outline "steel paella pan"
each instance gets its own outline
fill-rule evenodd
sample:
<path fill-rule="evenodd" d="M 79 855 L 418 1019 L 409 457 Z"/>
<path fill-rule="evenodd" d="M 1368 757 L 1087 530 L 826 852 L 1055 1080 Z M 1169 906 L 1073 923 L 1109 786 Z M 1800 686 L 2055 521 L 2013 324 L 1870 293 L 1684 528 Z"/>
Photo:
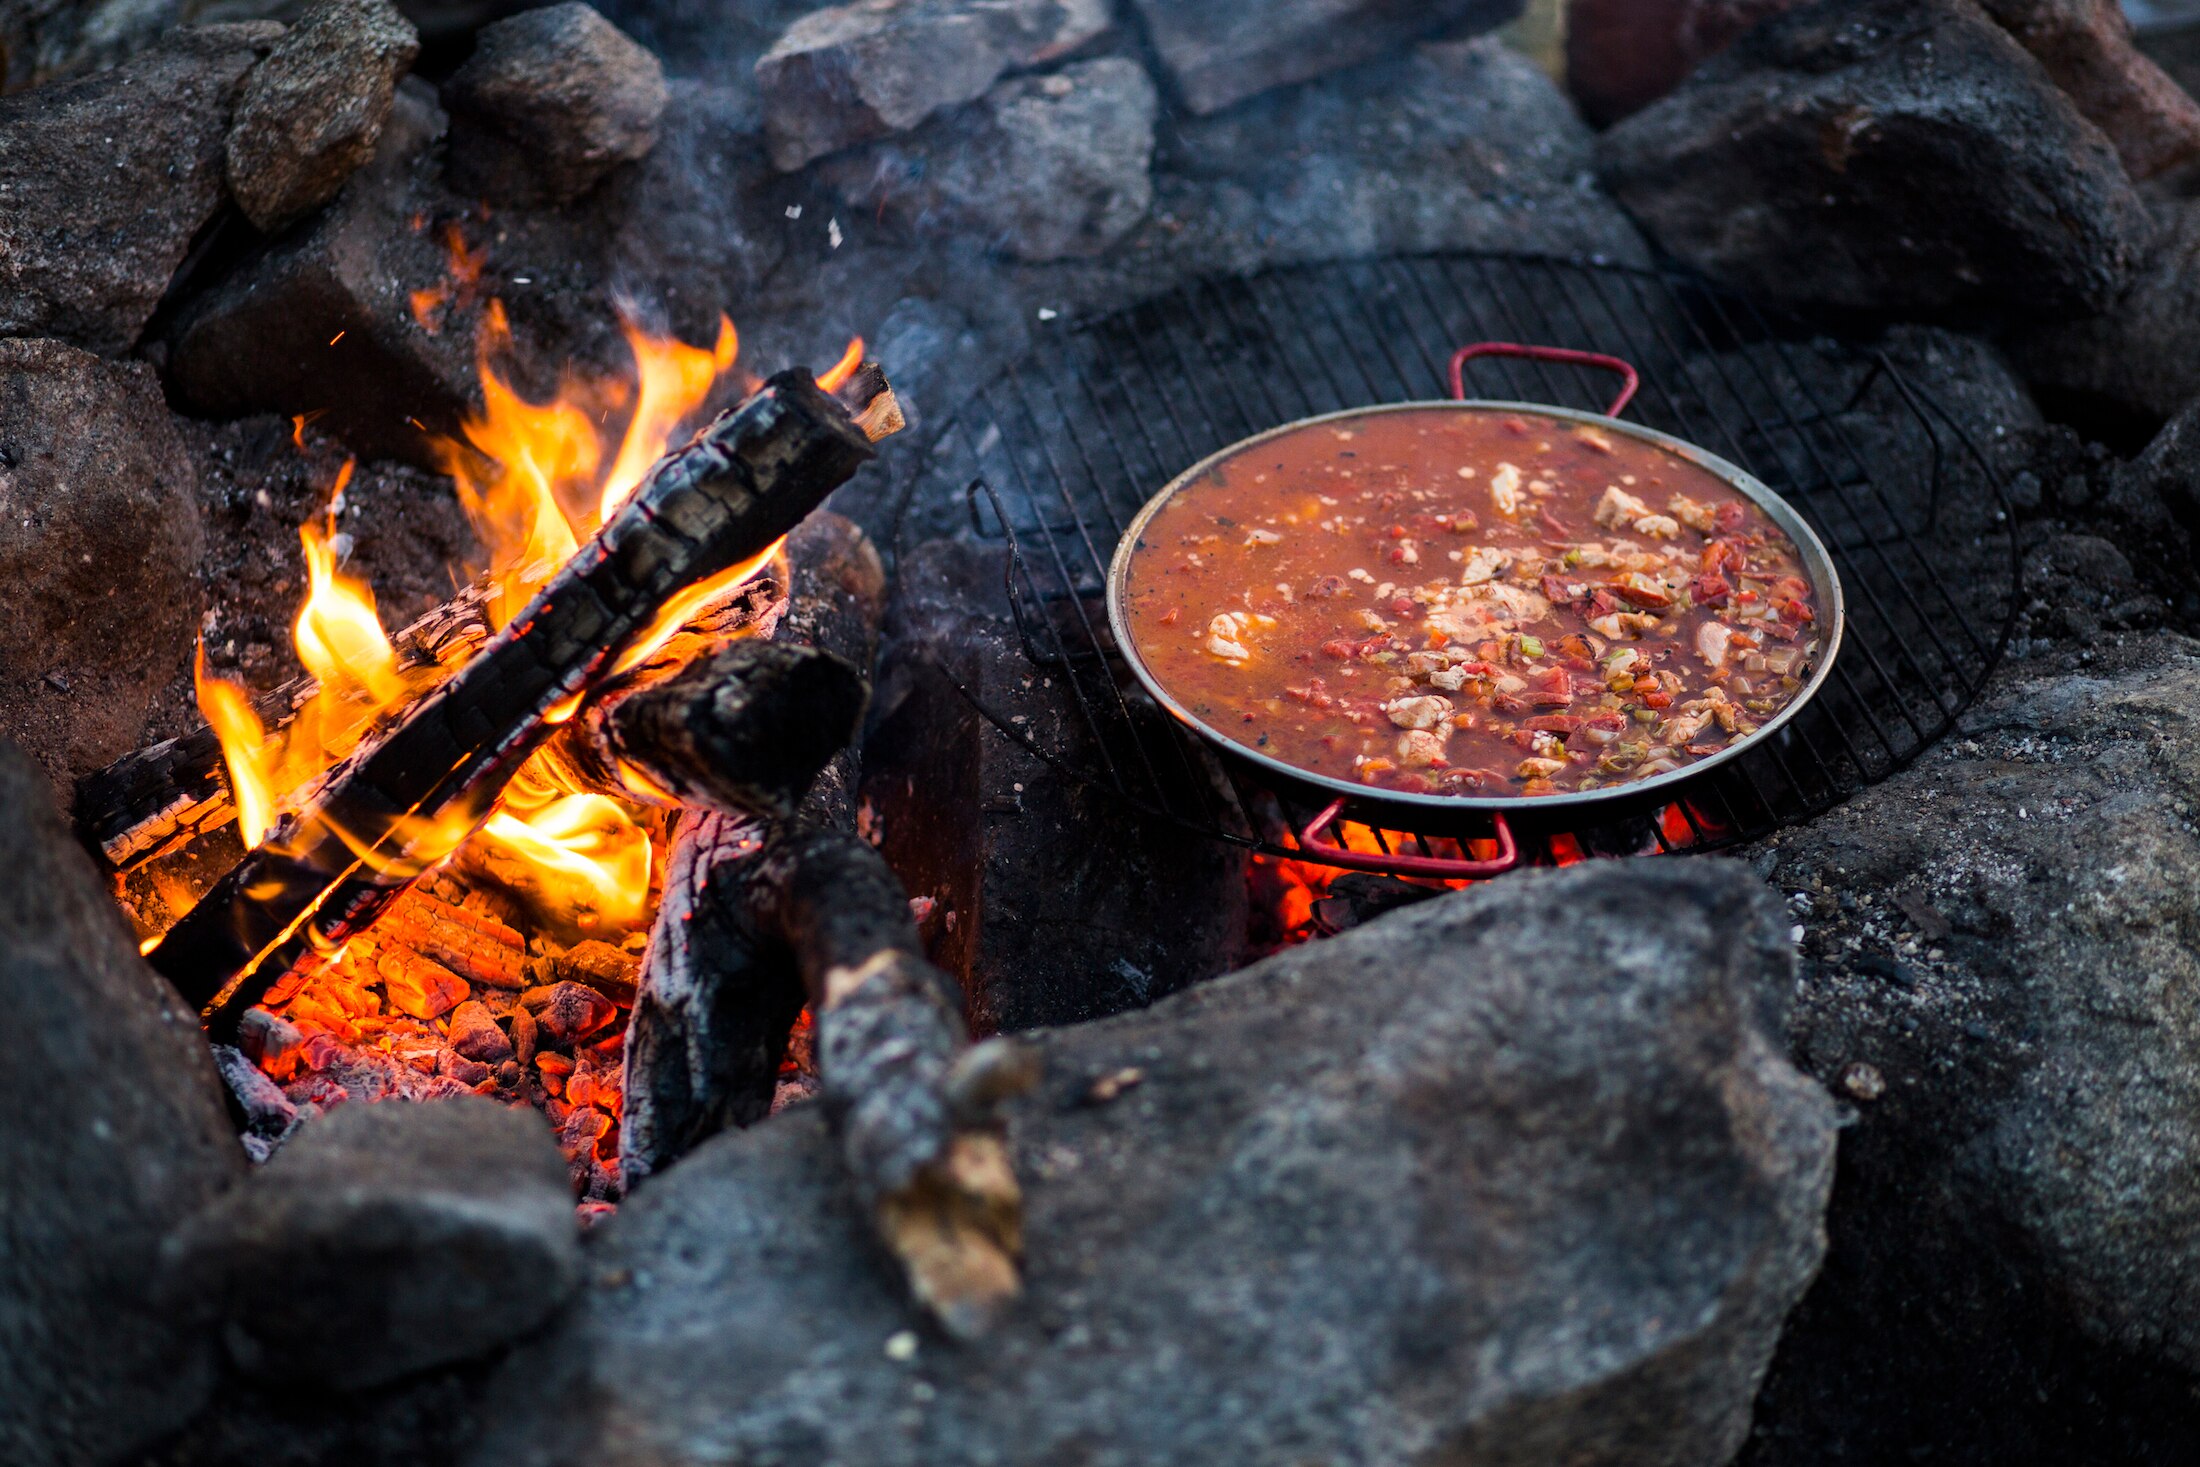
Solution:
<path fill-rule="evenodd" d="M 1633 366 L 1602 354 L 1508 343 L 1484 343 L 1460 349 L 1451 363 L 1452 399 L 1369 406 L 1298 420 L 1228 446 L 1186 469 L 1148 501 L 1126 529 L 1109 568 L 1106 600 L 1114 638 L 1133 673 L 1161 706 L 1226 756 L 1253 764 L 1265 780 L 1325 800 L 1321 814 L 1299 832 L 1300 845 L 1316 859 L 1333 864 L 1443 877 L 1491 875 L 1518 861 L 1511 821 L 1557 818 L 1593 823 L 1608 812 L 1613 821 L 1672 801 L 1681 786 L 1771 740 L 1823 687 L 1839 649 L 1845 617 L 1842 588 L 1830 556 L 1819 536 L 1792 506 L 1746 470 L 1687 441 L 1618 418 L 1640 383 Z M 1812 592 L 1816 649 L 1801 685 L 1751 732 L 1675 768 L 1600 787 L 1535 794 L 1485 789 L 1430 791 L 1379 787 L 1276 756 L 1233 735 L 1194 709 L 1195 698 L 1154 667 L 1133 633 L 1129 591 L 1134 565 L 1155 552 L 1144 533 L 1173 501 L 1197 484 L 1224 481 L 1225 471 L 1278 440 L 1322 427 L 1346 434 L 1378 417 L 1412 413 L 1536 418 L 1624 436 L 1696 469 L 1757 508 L 1791 542 Z M 1512 356 L 1604 368 L 1623 374 L 1624 386 L 1604 415 L 1535 403 L 1465 398 L 1464 363 L 1482 356 Z M 1341 817 L 1392 830 L 1417 831 L 1487 820 L 1498 847 L 1488 860 L 1400 856 L 1360 857 L 1324 837 Z"/>

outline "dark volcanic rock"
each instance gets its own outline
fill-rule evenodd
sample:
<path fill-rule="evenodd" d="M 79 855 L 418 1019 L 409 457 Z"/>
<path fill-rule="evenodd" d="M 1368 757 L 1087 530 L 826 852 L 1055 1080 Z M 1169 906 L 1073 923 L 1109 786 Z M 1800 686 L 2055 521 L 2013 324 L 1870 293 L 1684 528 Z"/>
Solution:
<path fill-rule="evenodd" d="M 1152 41 L 1183 99 L 1197 113 L 1211 113 L 1265 90 L 1366 61 L 1439 29 L 1490 29 L 1520 15 L 1523 0 L 1295 0 L 1288 4 L 1249 4 L 1242 0 L 1134 0 Z"/>
<path fill-rule="evenodd" d="M 668 95 L 662 67 L 655 57 L 583 3 L 566 3 L 529 11 L 484 28 L 471 58 L 443 84 L 441 96 L 451 118 L 449 167 L 454 184 L 498 205 L 557 203 L 581 196 L 615 166 L 644 157 L 655 144 Z"/>
<path fill-rule="evenodd" d="M 2081 117 L 2036 62 L 1968 0 L 1863 0 L 1800 10 L 1770 21 L 1699 71 L 1679 92 L 1614 128 L 1600 143 L 1603 176 L 1659 245 L 1715 278 L 1789 301 L 1892 314 L 1930 315 L 1981 309 L 2020 318 L 2107 307 L 2133 275 L 2153 234 L 2152 220 L 2105 137 Z"/>
<path fill-rule="evenodd" d="M 483 1355 L 541 1324 L 565 1300 L 579 1276 L 578 1235 L 563 1160 L 538 1116 L 484 1099 L 467 1097 L 414 1103 L 347 1104 L 306 1125 L 267 1165 L 185 1227 L 169 1247 L 171 1262 L 181 1276 L 213 1280 L 225 1302 L 225 1337 L 239 1366 L 258 1379 L 360 1390 L 433 1366 Z"/>
<path fill-rule="evenodd" d="M 979 97 L 1007 70 L 1031 66 L 1069 53 L 1106 30 L 1111 22 L 1107 0 L 862 0 L 853 4 L 815 10 L 799 18 L 755 64 L 773 163 L 786 172 L 846 147 L 911 129 L 935 113 Z"/>
<path fill-rule="evenodd" d="M 141 365 L 112 365 L 59 341 L 0 340 L 0 574 L 0 730 L 21 743 L 62 787 L 137 746 L 155 691 L 187 665 L 199 623 L 198 567 L 204 543 L 192 468 L 151 372 Z"/>
<path fill-rule="evenodd" d="M 1815 1269 L 1833 1148 L 1833 1107 L 1791 1069 L 1771 1038 L 1791 973 L 1783 914 L 1740 867 L 1709 863 L 1592 866 L 1511 878 L 1383 919 L 1130 1015 L 1041 1037 L 1049 1079 L 1012 1114 L 1015 1160 L 1027 1190 L 1027 1297 L 981 1347 L 958 1351 L 923 1338 L 866 1233 L 821 1114 L 809 1106 L 711 1143 L 637 1193 L 605 1231 L 596 1286 L 546 1343 L 519 1353 L 502 1374 L 475 1462 L 633 1467 L 729 1461 L 1062 1463 L 1313 1462 L 1723 1463 L 1742 1439 L 1752 1391 L 1782 1317 Z"/>
<path fill-rule="evenodd" d="M 932 235 L 973 239 L 1027 261 L 1101 254 L 1140 221 L 1152 200 L 1151 163 L 1159 95 L 1142 67 L 1127 58 L 1106 58 L 1000 84 L 976 104 L 911 137 L 821 165 L 851 204 Z"/>
<path fill-rule="evenodd" d="M 1766 1462 L 1942 1460 L 2188 1461 L 2200 1431 L 2189 1382 L 2200 1361 L 2200 1325 L 2187 1304 L 2200 1279 L 2200 971 L 2192 895 L 2200 880 L 2200 644 L 2160 635 L 2132 640 L 2067 673 L 2015 665 L 1949 744 L 1810 828 L 1774 841 L 1764 857 L 1809 936 L 1792 1041 L 1805 1067 L 1858 1101 L 1859 1121 L 1844 1137 L 1826 1274 L 1799 1316 L 1760 1414 Z"/>
<path fill-rule="evenodd" d="M 2044 392 L 2058 393 L 2078 413 L 2107 411 L 2161 422 L 2200 395 L 2200 202 L 2181 200 L 2158 205 L 2160 236 L 2149 260 L 2129 289 L 2104 313 L 2076 318 L 2034 317 L 2024 320 L 2008 337 L 2009 351 L 2029 381 Z"/>
<path fill-rule="evenodd" d="M 881 850 L 925 913 L 920 924 L 931 958 L 963 982 L 971 1027 L 980 1034 L 1085 1020 L 1138 1007 L 1241 961 L 1246 897 L 1243 854 L 1140 813 L 1111 792 L 1061 774 L 991 728 L 948 682 L 951 676 L 1045 749 L 1064 750 L 1078 767 L 1100 767 L 1068 688 L 1026 660 L 1002 595 L 1002 552 L 943 540 L 922 545 L 902 559 L 864 751 L 862 788 Z"/>
<path fill-rule="evenodd" d="M 428 434 L 453 434 L 463 411 L 478 404 L 475 346 L 489 300 L 502 301 L 511 325 L 510 349 L 497 362 L 531 397 L 548 398 L 563 367 L 631 372 L 631 355 L 619 328 L 618 303 L 627 299 L 690 341 L 710 341 L 722 310 L 738 309 L 777 258 L 781 239 L 763 226 L 779 212 L 754 191 L 768 171 L 755 134 L 739 130 L 736 103 L 711 90 L 680 84 L 659 145 L 638 164 L 616 169 L 582 199 L 561 207 L 496 209 L 483 219 L 477 200 L 455 193 L 441 180 L 430 145 L 445 121 L 423 84 L 406 80 L 375 158 L 316 219 L 259 250 L 180 312 L 172 333 L 171 390 L 191 410 L 213 416 L 318 413 L 317 424 L 363 454 L 436 467 Z"/>
<path fill-rule="evenodd" d="M 261 230 L 272 234 L 331 200 L 346 180 L 370 160 L 391 110 L 396 84 L 418 53 L 419 38 L 411 25 L 389 0 L 317 0 L 247 77 L 225 145 L 228 188 L 247 217 Z"/>
<path fill-rule="evenodd" d="M 1224 244 L 1215 267 L 1246 271 L 1279 262 L 1454 249 L 1610 256 L 1630 263 L 1647 260 L 1641 236 L 1593 179 L 1594 138 L 1562 93 L 1528 59 L 1492 38 L 1417 46 L 1400 57 L 1268 96 L 1215 117 L 1180 124 L 1163 147 L 1156 210 L 1163 228 Z"/>
<path fill-rule="evenodd" d="M 482 299 L 449 279 L 448 238 L 465 236 L 466 221 L 424 214 L 412 177 L 445 121 L 423 89 L 401 86 L 375 157 L 308 226 L 273 242 L 183 309 L 171 333 L 170 389 L 188 410 L 214 417 L 239 417 L 258 412 L 317 413 L 319 425 L 368 456 L 430 461 L 423 430 L 450 433 L 475 391 L 474 332 Z M 415 291 L 434 293 L 431 309 L 414 311 Z"/>
<path fill-rule="evenodd" d="M 116 1460 L 183 1422 L 205 1398 L 214 1378 L 213 1336 L 196 1297 L 155 1297 L 161 1236 L 238 1178 L 244 1158 L 223 1111 L 219 1082 L 193 1016 L 141 959 L 112 901 L 56 810 L 48 783 L 21 754 L 0 744 L 0 991 L 0 1104 L 9 1120 L 0 1138 L 0 1423 L 0 1458 L 15 1467 L 64 1467 Z"/>
<path fill-rule="evenodd" d="M 72 83 L 0 98 L 0 334 L 53 336 L 110 355 L 134 344 L 200 229 L 212 219 L 223 198 L 223 144 L 240 81 L 281 32 L 270 23 L 189 28 L 113 71 Z"/>
<path fill-rule="evenodd" d="M 2111 139 L 2131 176 L 2146 179 L 2190 163 L 2200 155 L 2200 106 L 2162 68 L 2141 52 L 2133 41 L 2132 26 L 2118 0 L 1981 0 L 1984 9 L 2032 53 L 2083 113 Z"/>

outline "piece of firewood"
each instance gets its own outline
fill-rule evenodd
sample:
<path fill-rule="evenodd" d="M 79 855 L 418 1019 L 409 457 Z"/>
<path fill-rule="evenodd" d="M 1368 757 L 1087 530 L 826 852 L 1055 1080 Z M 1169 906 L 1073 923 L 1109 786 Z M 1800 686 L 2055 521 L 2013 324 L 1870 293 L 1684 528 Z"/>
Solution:
<path fill-rule="evenodd" d="M 673 830 L 659 910 L 645 953 L 626 1047 L 621 1147 L 625 1184 L 632 1187 L 722 1129 L 760 1120 L 772 1107 L 791 1030 L 804 1003 L 803 984 L 782 944 L 754 928 L 741 869 L 760 849 L 753 818 L 740 812 L 683 811 Z M 774 637 L 814 658 L 822 650 L 865 672 L 859 686 L 865 693 L 886 603 L 881 560 L 859 526 L 822 510 L 790 536 L 791 585 Z M 842 722 L 825 739 L 805 741 L 813 778 L 778 758 L 780 787 L 754 796 L 764 808 L 784 808 L 798 797 L 805 816 L 853 829 L 852 806 L 835 815 L 853 784 L 852 722 Z M 625 719 L 617 697 L 595 702 L 551 747 L 565 755 L 577 739 L 599 747 L 607 727 Z M 608 762 L 598 753 L 580 761 L 598 769 Z M 815 759 L 832 756 L 819 773 Z"/>
<path fill-rule="evenodd" d="M 759 821 L 757 856 L 741 866 L 751 923 L 784 943 L 803 979 L 815 1025 L 822 1094 L 840 1129 L 843 1157 L 886 1245 L 903 1265 L 914 1296 L 954 1335 L 968 1339 L 983 1333 L 1020 1291 L 1021 1195 L 1009 1161 L 998 1104 L 1032 1082 L 1030 1051 L 1001 1039 L 970 1048 L 957 982 L 925 958 L 905 891 L 876 851 L 853 835 L 794 820 Z"/>
<path fill-rule="evenodd" d="M 83 778 L 75 790 L 74 813 L 80 838 L 118 872 L 126 872 L 234 820 L 235 808 L 225 773 L 222 748 L 212 729 L 203 724 L 190 732 L 140 749 Z M 432 687 L 486 644 L 493 632 L 488 610 L 494 594 L 485 582 L 477 582 L 415 620 L 391 639 L 400 676 L 416 694 Z M 255 710 L 270 730 L 285 726 L 319 692 L 318 680 L 301 674 L 254 701 Z M 330 751 L 338 757 L 351 752 L 348 745 Z"/>
<path fill-rule="evenodd" d="M 392 896 L 456 845 L 488 814 L 504 784 L 632 639 L 644 631 L 677 592 L 771 547 L 875 453 L 848 407 L 823 393 L 804 370 L 781 373 L 688 446 L 661 460 L 610 520 L 473 659 L 409 710 L 397 726 L 330 771 L 304 807 L 290 814 L 161 940 L 149 957 L 222 1039 L 245 1008 L 309 950 L 330 950 L 371 922 Z"/>

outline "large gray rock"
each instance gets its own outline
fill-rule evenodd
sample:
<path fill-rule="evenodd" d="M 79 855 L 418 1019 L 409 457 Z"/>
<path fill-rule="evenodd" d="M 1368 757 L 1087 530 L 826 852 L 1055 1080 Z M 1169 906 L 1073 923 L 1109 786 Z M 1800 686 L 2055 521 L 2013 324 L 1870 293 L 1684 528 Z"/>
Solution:
<path fill-rule="evenodd" d="M 165 32 L 207 8 L 182 0 L 9 0 L 0 6 L 0 91 L 14 91 L 112 66 L 154 45 Z"/>
<path fill-rule="evenodd" d="M 2164 634 L 2086 653 L 2063 670 L 2017 664 L 1946 745 L 1810 828 L 1775 840 L 1763 856 L 1807 931 L 1805 979 L 1793 1018 L 1794 1047 L 1805 1066 L 1853 1101 L 1826 1276 L 1784 1350 L 1772 1413 L 1783 1436 L 1863 1462 L 1949 1454 L 1968 1460 L 2020 1460 L 2033 1454 L 2057 1416 L 2078 1430 L 2071 1457 L 2141 1461 L 2111 1443 L 2177 1415 L 2147 1400 L 2183 1398 L 2184 1431 L 2193 1431 L 2190 1374 L 2200 1367 L 2200 1324 L 2187 1304 L 2200 1282 L 2200 948 L 2193 938 L 2193 893 L 2200 883 L 2200 644 Z"/>
<path fill-rule="evenodd" d="M 1157 211 L 1169 229 L 1222 244 L 1222 268 L 1255 269 L 1271 263 L 1457 249 L 1610 256 L 1630 263 L 1647 261 L 1641 236 L 1594 180 L 1594 138 L 1566 98 L 1530 60 L 1494 39 L 1418 45 L 1399 57 L 1268 96 L 1211 118 L 1182 123 L 1163 152 Z"/>
<path fill-rule="evenodd" d="M 140 364 L 110 364 L 59 341 L 0 339 L 0 732 L 20 742 L 62 787 L 138 746 L 154 693 L 187 667 L 198 626 L 201 595 L 197 577 L 204 541 L 192 466 L 151 371 Z"/>
<path fill-rule="evenodd" d="M 121 353 L 135 343 L 197 235 L 223 201 L 223 145 L 241 79 L 281 32 L 270 23 L 188 28 L 111 72 L 0 99 L 0 335 L 50 335 L 105 354 Z"/>
<path fill-rule="evenodd" d="M 1050 75 L 1004 81 L 979 101 L 911 137 L 820 165 L 851 205 L 931 235 L 969 239 L 1034 262 L 1100 254 L 1140 222 L 1152 200 L 1151 164 L 1159 94 L 1136 61 L 1115 57 L 1074 64 Z"/>
<path fill-rule="evenodd" d="M 1519 16 L 1523 0 L 1275 0 L 1261 5 L 1235 0 L 1134 0 L 1152 41 L 1184 100 L 1197 113 L 1211 113 L 1265 90 L 1366 61 L 1440 29 L 1487 30 Z"/>
<path fill-rule="evenodd" d="M 1027 1189 L 1027 1296 L 997 1333 L 967 1351 L 922 1338 L 854 1203 L 821 1114 L 809 1106 L 711 1143 L 641 1190 L 604 1231 L 594 1285 L 546 1343 L 518 1353 L 495 1383 L 477 1463 L 627 1467 L 734 1461 L 1062 1463 L 1724 1463 L 1743 1438 L 1751 1395 L 1785 1311 L 1814 1271 L 1834 1140 L 1832 1105 L 1778 1054 L 1779 1004 L 1791 980 L 1785 916 L 1740 867 L 1705 863 L 1591 866 L 1502 880 L 1285 955 L 1135 1014 L 1042 1037 L 1049 1079 L 1013 1116 L 1013 1150 Z"/>
<path fill-rule="evenodd" d="M 2082 412 L 2107 410 L 2161 420 L 2177 413 L 2200 394 L 2200 202 L 2181 200 L 2159 204 L 2160 237 L 2148 261 L 2128 290 L 2103 314 L 2077 317 L 2036 316 L 2019 322 L 2007 340 L 2013 359 L 2038 389 L 2059 393 Z"/>
<path fill-rule="evenodd" d="M 525 12 L 482 29 L 473 55 L 443 85 L 441 98 L 452 119 L 448 163 L 454 183 L 497 205 L 560 203 L 583 195 L 615 167 L 644 157 L 655 144 L 668 93 L 659 60 L 584 3 L 565 3 Z"/>
<path fill-rule="evenodd" d="M 196 1018 L 141 960 L 115 906 L 58 813 L 44 777 L 16 751 L 0 748 L 0 994 L 0 1110 L 9 1118 L 0 1135 L 0 1414 L 0 1459 L 20 1467 L 65 1467 L 116 1460 L 184 1422 L 213 1386 L 216 1350 L 199 1301 L 189 1294 L 155 1297 L 161 1237 L 236 1179 L 244 1164 Z"/>
<path fill-rule="evenodd" d="M 431 1101 L 346 1104 L 304 1126 L 263 1168 L 180 1230 L 167 1251 L 176 1275 L 205 1281 L 221 1301 L 224 1337 L 239 1368 L 261 1381 L 360 1390 L 431 1367 L 486 1354 L 539 1325 L 563 1303 L 579 1279 L 579 1238 L 565 1164 L 540 1116 L 487 1099 L 466 1097 Z"/>
<path fill-rule="evenodd" d="M 406 79 L 375 158 L 321 214 L 252 255 L 178 312 L 171 334 L 170 390 L 191 412 L 214 417 L 321 412 L 315 423 L 364 455 L 439 467 L 429 435 L 454 435 L 463 412 L 479 403 L 476 343 L 489 300 L 503 302 L 512 330 L 498 364 L 537 400 L 550 396 L 563 369 L 631 373 L 633 363 L 613 303 L 634 301 L 688 341 L 711 341 L 722 310 L 739 307 L 778 258 L 780 239 L 759 225 L 780 215 L 755 189 L 768 172 L 757 138 L 730 118 L 722 95 L 682 83 L 656 149 L 634 166 L 616 169 L 582 199 L 559 207 L 500 209 L 482 222 L 475 199 L 453 190 L 440 175 L 432 145 L 446 120 L 422 82 Z M 465 243 L 466 269 L 453 270 L 452 237 Z"/>
<path fill-rule="evenodd" d="M 317 0 L 246 79 L 225 145 L 229 191 L 247 217 L 264 232 L 274 233 L 331 200 L 346 180 L 370 160 L 391 110 L 396 84 L 419 52 L 418 33 L 389 0 Z"/>
<path fill-rule="evenodd" d="M 2105 137 L 2075 109 L 2035 60 L 1969 0 L 1863 0 L 1807 7 L 1772 20 L 1699 70 L 1681 90 L 1609 131 L 1599 146 L 1605 180 L 1653 238 L 1682 261 L 1720 280 L 1791 301 L 1914 317 L 1983 308 L 2020 319 L 2106 307 L 2133 276 L 2153 235 L 2152 219 Z"/>
<path fill-rule="evenodd" d="M 788 172 L 845 147 L 911 129 L 935 113 L 982 96 L 1009 69 L 1032 66 L 1068 53 L 1106 30 L 1111 22 L 1107 0 L 860 0 L 853 4 L 816 10 L 799 18 L 757 62 L 755 70 L 773 163 Z"/>

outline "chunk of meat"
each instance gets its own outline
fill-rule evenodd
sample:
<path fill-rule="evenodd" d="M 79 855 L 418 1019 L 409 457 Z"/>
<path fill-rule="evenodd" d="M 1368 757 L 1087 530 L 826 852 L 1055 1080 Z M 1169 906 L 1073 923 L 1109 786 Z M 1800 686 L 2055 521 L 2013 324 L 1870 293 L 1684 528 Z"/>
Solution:
<path fill-rule="evenodd" d="M 1453 704 L 1447 699 L 1433 694 L 1395 699 L 1384 706 L 1383 711 L 1394 725 L 1407 730 L 1428 730 L 1447 723 L 1453 711 Z"/>
<path fill-rule="evenodd" d="M 1408 768 L 1426 768 L 1442 766 L 1445 762 L 1445 743 L 1448 725 L 1441 731 L 1413 729 L 1405 732 L 1399 738 L 1397 749 L 1399 763 Z"/>
<path fill-rule="evenodd" d="M 1716 531 L 1716 519 L 1710 507 L 1681 493 L 1676 492 L 1668 499 L 1667 512 L 1689 528 L 1708 536 Z"/>
<path fill-rule="evenodd" d="M 1606 487 L 1593 512 L 1593 518 L 1598 525 L 1610 528 L 1629 526 L 1651 514 L 1650 507 L 1643 500 L 1614 485 Z"/>
<path fill-rule="evenodd" d="M 1249 660 L 1252 654 L 1240 641 L 1251 619 L 1245 612 L 1220 613 L 1211 620 L 1204 646 L 1206 651 L 1218 658 L 1231 663 L 1242 663 Z"/>
<path fill-rule="evenodd" d="M 1472 586 L 1493 580 L 1513 562 L 1514 558 L 1509 552 L 1491 547 L 1477 547 L 1468 552 L 1461 571 L 1460 584 Z"/>
<path fill-rule="evenodd" d="M 1498 513 L 1509 517 L 1517 513 L 1521 504 L 1521 488 L 1524 476 L 1519 468 L 1509 463 L 1500 463 L 1491 480 L 1492 504 Z"/>

